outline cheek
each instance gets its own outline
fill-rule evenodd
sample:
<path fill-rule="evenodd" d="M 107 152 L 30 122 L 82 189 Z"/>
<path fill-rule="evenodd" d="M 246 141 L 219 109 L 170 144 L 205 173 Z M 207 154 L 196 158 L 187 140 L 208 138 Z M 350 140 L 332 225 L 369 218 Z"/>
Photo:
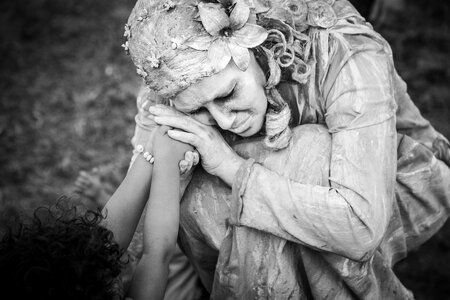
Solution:
<path fill-rule="evenodd" d="M 251 130 L 246 134 L 250 135 L 248 136 L 256 134 L 258 132 L 263 128 L 268 104 L 267 101 L 265 94 L 263 89 L 261 89 L 252 94 L 252 117 L 250 126 Z"/>
<path fill-rule="evenodd" d="M 267 108 L 268 105 L 266 96 L 263 88 L 258 86 L 253 88 L 251 93 L 248 94 L 251 95 L 252 109 L 254 114 L 259 118 L 264 118 L 265 114 L 266 114 Z"/>

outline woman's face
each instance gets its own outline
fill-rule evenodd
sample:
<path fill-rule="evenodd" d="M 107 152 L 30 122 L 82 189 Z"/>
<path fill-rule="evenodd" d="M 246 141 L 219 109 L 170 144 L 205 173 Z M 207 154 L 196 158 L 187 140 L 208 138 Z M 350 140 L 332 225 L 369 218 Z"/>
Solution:
<path fill-rule="evenodd" d="M 209 125 L 216 125 L 223 129 L 244 137 L 251 136 L 259 132 L 263 125 L 267 108 L 267 101 L 264 90 L 265 78 L 264 73 L 251 53 L 250 65 L 246 71 L 240 71 L 232 60 L 224 70 L 210 77 L 207 77 L 178 94 L 173 100 L 173 104 L 176 109 L 182 112 L 187 113 L 200 122 Z"/>

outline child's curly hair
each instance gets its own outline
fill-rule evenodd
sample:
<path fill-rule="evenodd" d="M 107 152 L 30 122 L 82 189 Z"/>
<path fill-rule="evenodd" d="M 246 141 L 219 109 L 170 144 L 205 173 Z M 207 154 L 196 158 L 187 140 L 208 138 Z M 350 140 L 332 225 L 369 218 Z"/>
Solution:
<path fill-rule="evenodd" d="M 76 208 L 65 205 L 59 200 L 57 205 L 50 207 L 41 207 L 35 210 L 32 217 L 23 217 L 8 226 L 9 230 L 0 241 L 0 282 L 3 294 L 14 295 L 14 299 L 56 299 L 60 300 L 83 299 L 113 299 L 120 298 L 121 290 L 118 277 L 126 263 L 122 259 L 124 252 L 114 240 L 112 232 L 99 224 L 105 218 L 100 212 L 89 211 L 82 215 L 78 214 Z"/>

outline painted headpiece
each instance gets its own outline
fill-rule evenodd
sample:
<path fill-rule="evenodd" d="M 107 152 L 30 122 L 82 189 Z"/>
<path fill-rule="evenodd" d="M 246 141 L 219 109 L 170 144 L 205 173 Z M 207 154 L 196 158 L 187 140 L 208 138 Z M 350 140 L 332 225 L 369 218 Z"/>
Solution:
<path fill-rule="evenodd" d="M 235 3 L 224 1 L 222 3 L 202 2 L 191 0 L 175 1 L 138 0 L 129 18 L 125 31 L 128 41 L 124 46 L 130 53 L 131 57 L 138 69 L 138 73 L 145 81 L 149 87 L 164 97 L 170 97 L 204 77 L 214 74 L 224 69 L 232 58 L 240 69 L 244 70 L 248 67 L 250 56 L 248 50 L 261 44 L 267 37 L 267 33 L 265 29 L 255 24 L 251 16 L 251 8 L 244 0 Z"/>
<path fill-rule="evenodd" d="M 286 68 L 293 64 L 298 59 L 300 63 L 291 72 L 296 73 L 300 65 L 302 75 L 307 75 L 308 67 L 303 58 L 309 54 L 308 45 L 309 39 L 306 34 L 302 34 L 309 26 L 330 27 L 337 21 L 331 6 L 334 0 L 325 1 L 321 0 L 219 0 L 138 0 L 125 27 L 125 34 L 127 41 L 123 46 L 130 55 L 137 68 L 138 73 L 149 87 L 164 98 L 169 98 L 205 77 L 210 76 L 223 70 L 231 60 L 243 71 L 248 67 L 250 58 L 249 50 L 264 44 L 269 44 L 262 50 L 280 66 Z M 282 26 L 288 26 L 287 40 L 285 33 L 280 31 Z M 273 25 L 271 21 L 278 23 Z"/>

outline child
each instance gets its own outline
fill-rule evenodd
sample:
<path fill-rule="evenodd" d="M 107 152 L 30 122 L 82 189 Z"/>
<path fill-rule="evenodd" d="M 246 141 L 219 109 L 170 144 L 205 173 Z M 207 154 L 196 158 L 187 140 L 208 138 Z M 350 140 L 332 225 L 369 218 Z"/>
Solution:
<path fill-rule="evenodd" d="M 102 214 L 90 211 L 84 216 L 76 216 L 75 209 L 60 209 L 55 212 L 44 208 L 38 209 L 30 223 L 22 223 L 16 232 L 11 231 L 4 236 L 0 244 L 0 264 L 3 293 L 22 299 L 109 299 L 120 297 L 121 288 L 117 278 L 125 264 L 122 255 L 130 242 L 143 210 L 148 201 L 148 208 L 144 227 L 144 255 L 134 276 L 130 294 L 133 299 L 162 299 L 167 281 L 168 263 L 175 245 L 178 232 L 179 204 L 179 174 L 178 163 L 191 147 L 185 144 L 171 140 L 166 134 L 168 127 L 160 127 L 154 136 L 152 142 L 146 145 L 121 184 L 104 208 Z M 147 157 L 147 151 L 153 155 Z M 44 218 L 39 212 L 45 212 Z"/>
<path fill-rule="evenodd" d="M 129 245 L 146 202 L 142 200 L 147 197 L 151 181 L 151 186 L 144 226 L 144 253 L 133 278 L 130 294 L 134 299 L 162 299 L 167 281 L 168 271 L 168 264 L 175 246 L 178 232 L 180 190 L 179 185 L 179 171 L 178 162 L 184 157 L 184 153 L 192 148 L 186 144 L 176 143 L 166 135 L 168 127 L 160 127 L 153 140 L 148 149 L 153 153 L 155 160 L 154 165 L 146 163 L 141 157 L 136 161 L 123 182 L 105 206 L 104 211 L 107 215 L 105 221 L 107 225 L 115 234 L 117 242 L 124 248 Z"/>

